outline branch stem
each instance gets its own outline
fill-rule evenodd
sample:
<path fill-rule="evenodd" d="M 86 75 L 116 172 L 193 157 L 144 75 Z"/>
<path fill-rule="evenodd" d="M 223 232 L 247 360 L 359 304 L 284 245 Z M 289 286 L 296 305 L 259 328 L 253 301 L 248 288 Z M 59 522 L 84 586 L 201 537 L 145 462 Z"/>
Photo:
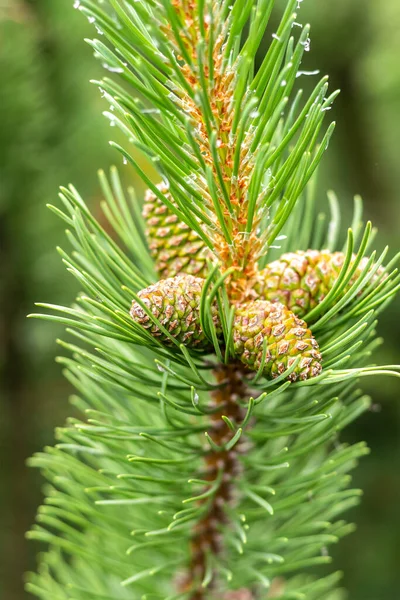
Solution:
<path fill-rule="evenodd" d="M 239 401 L 249 397 L 249 392 L 244 381 L 242 367 L 235 364 L 225 365 L 221 364 L 214 371 L 215 378 L 220 387 L 211 393 L 213 409 L 221 408 L 212 413 L 210 430 L 206 432 L 213 442 L 205 458 L 204 479 L 213 483 L 213 494 L 199 500 L 199 504 L 208 504 L 208 508 L 201 520 L 197 522 L 192 533 L 190 566 L 185 583 L 185 588 L 191 591 L 190 600 L 205 600 L 207 593 L 207 588 L 215 590 L 217 583 L 213 566 L 208 577 L 213 558 L 223 554 L 223 539 L 221 530 L 228 520 L 226 508 L 235 502 L 235 481 L 241 474 L 241 465 L 237 457 L 244 451 L 245 445 L 243 438 L 232 430 L 232 425 L 240 426 L 246 415 L 246 410 L 240 406 Z M 232 443 L 236 436 L 236 443 Z M 203 585 L 206 580 L 207 586 Z"/>

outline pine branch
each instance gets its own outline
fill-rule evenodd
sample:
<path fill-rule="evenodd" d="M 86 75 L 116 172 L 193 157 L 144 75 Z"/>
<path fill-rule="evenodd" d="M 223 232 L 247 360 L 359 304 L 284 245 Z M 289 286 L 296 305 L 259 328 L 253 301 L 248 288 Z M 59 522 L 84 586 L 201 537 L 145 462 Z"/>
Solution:
<path fill-rule="evenodd" d="M 201 504 L 183 502 L 205 493 L 204 459 L 220 453 L 221 440 L 213 433 L 217 416 L 207 392 L 219 393 L 211 377 L 216 364 L 195 355 L 189 358 L 183 347 L 166 347 L 130 321 L 128 311 L 132 293 L 124 286 L 127 279 L 140 286 L 133 263 L 128 261 L 89 213 L 75 191 L 64 191 L 63 198 L 68 211 L 63 218 L 74 227 L 74 259 L 63 253 L 64 261 L 86 290 L 76 309 L 64 309 L 56 319 L 69 325 L 69 332 L 85 345 L 63 344 L 74 356 L 62 359 L 68 377 L 81 395 L 72 401 L 88 415 L 89 423 L 73 421 L 67 429 L 60 430 L 60 447 L 34 458 L 32 463 L 43 468 L 53 484 L 49 504 L 40 518 L 44 525 L 28 534 L 75 556 L 70 567 L 56 549 L 44 561 L 52 566 L 48 575 L 33 576 L 28 588 L 45 598 L 62 591 L 67 583 L 73 583 L 77 599 L 88 597 L 87 579 L 98 578 L 101 594 L 124 599 L 123 587 L 112 593 L 117 581 L 126 581 L 142 594 L 154 593 L 165 598 L 164 590 L 188 581 L 185 573 L 194 527 L 210 516 Z M 235 588 L 252 586 L 259 580 L 263 586 L 280 575 L 329 560 L 328 556 L 318 557 L 320 550 L 352 530 L 336 517 L 359 499 L 359 492 L 349 490 L 347 473 L 367 451 L 363 443 L 349 448 L 335 442 L 341 429 L 368 408 L 370 401 L 357 390 L 357 376 L 375 373 L 374 367 L 363 367 L 376 343 L 374 332 L 377 302 L 375 307 L 355 318 L 357 303 L 320 327 L 319 337 L 326 368 L 320 377 L 294 383 L 285 382 L 287 373 L 270 382 L 246 372 L 242 378 L 255 400 L 241 401 L 247 415 L 237 421 L 230 413 L 222 431 L 228 433 L 229 424 L 244 431 L 237 443 L 251 448 L 237 456 L 242 468 L 235 494 L 237 505 L 225 507 L 230 525 L 221 529 L 225 542 L 225 553 L 213 562 L 213 571 Z M 127 202 L 113 170 L 110 203 L 122 219 Z M 306 587 L 309 598 L 318 598 L 325 580 L 296 584 L 296 594 Z M 396 273 L 389 270 L 381 285 L 383 297 L 392 293 Z M 94 538 L 111 549 L 106 555 L 96 554 Z M 234 577 L 230 569 L 239 551 L 241 569 Z M 171 583 L 171 570 L 183 573 L 178 584 Z M 134 562 L 122 558 L 129 547 L 136 557 Z M 133 525 L 137 540 L 132 547 L 128 534 Z M 216 446 L 204 448 L 205 432 Z M 114 565 L 106 556 L 118 556 Z M 327 590 L 335 580 L 326 580 Z M 163 564 L 166 572 L 156 570 Z M 261 522 L 263 537 L 258 535 Z M 190 491 L 197 484 L 198 492 Z"/>
<path fill-rule="evenodd" d="M 282 111 L 287 107 L 303 55 L 308 48 L 309 27 L 303 28 L 296 42 L 291 38 L 297 0 L 290 1 L 259 72 L 254 76 L 254 61 L 274 4 L 271 0 L 255 2 L 236 2 L 232 11 L 227 3 L 147 2 L 138 7 L 129 3 L 111 2 L 119 25 L 117 31 L 112 17 L 90 2 L 80 2 L 80 8 L 103 29 L 115 50 L 96 40 L 90 43 L 110 68 L 119 72 L 130 85 L 146 99 L 147 105 L 137 98 L 133 101 L 121 87 L 107 79 L 98 83 L 114 110 L 106 115 L 126 133 L 134 145 L 156 162 L 175 204 L 168 207 L 204 240 L 223 268 L 234 267 L 228 291 L 234 300 L 241 300 L 250 291 L 257 271 L 257 262 L 279 233 L 296 201 L 315 170 L 332 132 L 332 127 L 319 139 L 323 119 L 336 94 L 326 97 L 327 83 L 324 77 L 299 112 L 299 96 L 295 97 L 285 124 L 281 119 Z M 166 196 L 154 186 L 133 157 L 120 148 L 126 159 L 133 164 L 158 199 L 166 204 Z M 127 52 L 125 38 L 131 40 L 137 51 L 137 55 Z M 247 22 L 249 29 L 248 37 L 244 38 L 243 30 Z M 140 27 L 140 22 L 147 23 L 145 32 Z"/>
<path fill-rule="evenodd" d="M 40 303 L 51 315 L 33 315 L 65 324 L 73 341 L 59 343 L 70 355 L 59 359 L 79 395 L 71 400 L 86 416 L 58 431 L 59 445 L 35 456 L 31 462 L 42 469 L 50 483 L 46 502 L 29 537 L 49 543 L 38 574 L 29 576 L 28 590 L 45 599 L 127 599 L 132 597 L 173 599 L 238 598 L 335 598 L 339 573 L 323 578 L 308 577 L 303 570 L 330 562 L 327 547 L 354 529 L 340 515 L 359 501 L 360 490 L 351 488 L 349 472 L 368 451 L 364 443 L 348 446 L 340 442 L 340 431 L 370 407 L 370 401 L 357 386 L 360 377 L 387 374 L 399 376 L 398 366 L 371 366 L 369 357 L 381 341 L 376 336 L 376 317 L 394 297 L 400 282 L 394 259 L 385 265 L 387 251 L 369 254 L 375 231 L 361 221 L 361 201 L 356 199 L 354 219 L 344 248 L 337 248 L 340 213 L 336 199 L 330 194 L 331 220 L 328 224 L 315 212 L 314 174 L 334 127 L 322 130 L 324 117 L 336 94 L 328 95 L 324 77 L 301 106 L 300 91 L 290 100 L 304 52 L 309 48 L 309 26 L 296 29 L 295 1 L 289 1 L 258 72 L 254 65 L 275 2 L 271 0 L 224 2 L 111 0 L 103 6 L 84 0 L 77 4 L 109 42 L 90 41 L 107 68 L 122 77 L 121 85 L 107 78 L 99 84 L 112 109 L 106 116 L 126 134 L 131 144 L 153 160 L 163 182 L 152 183 L 134 152 L 118 147 L 149 187 L 142 219 L 134 192 L 125 194 L 115 168 L 108 179 L 100 172 L 107 231 L 97 222 L 73 186 L 60 192 L 63 208 L 51 207 L 67 224 L 71 254 L 59 250 L 68 271 L 78 279 L 82 292 L 73 308 Z"/>

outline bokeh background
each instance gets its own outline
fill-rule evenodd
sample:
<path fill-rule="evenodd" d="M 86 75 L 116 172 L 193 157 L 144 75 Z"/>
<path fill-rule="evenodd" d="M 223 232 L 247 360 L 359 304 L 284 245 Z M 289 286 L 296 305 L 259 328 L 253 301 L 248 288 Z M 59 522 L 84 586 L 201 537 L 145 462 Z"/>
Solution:
<path fill-rule="evenodd" d="M 58 185 L 73 182 L 96 212 L 99 196 L 96 168 L 107 168 L 113 161 L 122 162 L 106 142 L 116 136 L 100 113 L 107 108 L 89 81 L 99 76 L 99 68 L 83 38 L 92 34 L 90 26 L 69 0 L 0 0 L 0 421 L 0 599 L 21 600 L 27 598 L 22 585 L 22 572 L 34 568 L 36 547 L 25 542 L 24 534 L 34 519 L 35 508 L 40 501 L 43 483 L 38 473 L 26 468 L 25 459 L 45 445 L 53 443 L 53 428 L 62 424 L 72 410 L 67 401 L 70 389 L 53 357 L 57 354 L 56 337 L 62 333 L 57 326 L 25 319 L 36 300 L 67 304 L 76 294 L 75 281 L 65 272 L 54 247 L 64 244 L 63 225 L 44 205 L 57 202 Z M 347 214 L 351 211 L 353 193 L 363 194 L 366 213 L 379 228 L 378 249 L 389 243 L 393 254 L 400 249 L 400 214 L 399 203 L 400 177 L 400 0 L 306 0 L 301 3 L 301 20 L 312 22 L 311 50 L 303 67 L 311 70 L 317 68 L 331 76 L 332 87 L 343 90 L 331 114 L 339 124 L 319 176 L 319 192 L 322 198 L 329 187 L 335 189 Z M 400 413 L 398 379 L 381 379 L 362 382 L 375 399 L 374 409 L 349 428 L 345 434 L 348 441 L 367 440 L 372 451 L 354 474 L 355 485 L 364 488 L 364 502 L 347 517 L 356 521 L 359 529 L 333 550 L 335 568 L 344 569 L 349 600 L 394 600 L 400 597 Z M 395 363 L 400 357 L 400 300 L 396 300 L 382 318 L 378 330 L 387 343 L 377 357 L 380 363 Z M 125 169 L 125 179 L 135 183 L 133 173 Z"/>

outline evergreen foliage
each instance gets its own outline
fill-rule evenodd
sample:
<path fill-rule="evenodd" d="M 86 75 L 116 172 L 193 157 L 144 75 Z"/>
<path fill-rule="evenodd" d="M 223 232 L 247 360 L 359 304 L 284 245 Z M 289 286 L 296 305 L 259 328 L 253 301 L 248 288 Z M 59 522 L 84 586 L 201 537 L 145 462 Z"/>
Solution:
<path fill-rule="evenodd" d="M 376 335 L 376 318 L 392 299 L 400 284 L 394 259 L 385 264 L 387 249 L 378 257 L 371 250 L 375 230 L 362 223 L 361 201 L 356 198 L 353 222 L 344 248 L 338 247 L 340 216 L 336 198 L 330 194 L 331 218 L 315 213 L 315 173 L 334 127 L 322 124 L 336 94 L 327 95 L 327 80 L 323 77 L 307 100 L 294 90 L 304 52 L 309 49 L 309 27 L 299 25 L 295 11 L 300 2 L 289 0 L 258 72 L 253 65 L 275 4 L 273 0 L 200 1 L 112 0 L 97 3 L 84 0 L 75 4 L 93 22 L 106 41 L 92 40 L 91 45 L 109 70 L 120 75 L 122 81 L 106 78 L 98 83 L 112 110 L 106 115 L 127 135 L 129 143 L 152 159 L 164 183 L 155 185 L 141 166 L 136 154 L 117 145 L 125 160 L 133 165 L 155 197 L 208 248 L 206 272 L 195 300 L 198 346 L 189 344 L 179 321 L 189 314 L 178 305 L 186 289 L 174 287 L 170 306 L 176 311 L 173 330 L 142 292 L 157 280 L 139 204 L 132 189 L 124 191 L 116 169 L 100 174 L 107 229 L 99 225 L 74 187 L 61 190 L 62 209 L 51 207 L 66 223 L 71 252 L 59 251 L 67 268 L 77 279 L 83 291 L 72 308 L 40 304 L 54 314 L 36 316 L 65 324 L 71 337 L 59 343 L 72 355 L 59 359 L 78 394 L 71 399 L 83 415 L 57 431 L 59 443 L 30 461 L 43 470 L 49 482 L 46 499 L 29 537 L 49 543 L 36 574 L 29 575 L 28 590 L 46 600 L 185 598 L 189 599 L 246 597 L 296 599 L 339 598 L 337 572 L 320 579 L 308 570 L 331 561 L 327 548 L 354 529 L 342 519 L 342 513 L 358 502 L 361 491 L 352 488 L 349 472 L 368 451 L 365 444 L 341 445 L 339 432 L 369 407 L 370 401 L 359 388 L 359 379 L 365 375 L 398 374 L 397 366 L 372 366 L 371 355 L 380 342 Z M 249 312 L 265 300 L 252 300 L 263 269 L 283 253 L 310 249 L 341 252 L 341 267 L 329 280 L 324 294 L 302 315 L 320 350 L 324 367 L 296 380 L 293 376 L 303 357 L 284 352 L 284 368 L 270 372 L 270 333 L 262 331 L 261 352 L 247 371 L 238 360 L 237 322 L 247 335 Z M 134 300 L 135 315 L 147 316 L 145 327 L 128 313 Z"/>
<path fill-rule="evenodd" d="M 109 127 L 95 106 L 101 102 L 96 89 L 87 82 L 94 69 L 101 72 L 101 66 L 92 61 L 91 52 L 82 39 L 90 30 L 90 26 L 77 11 L 69 10 L 65 2 L 17 0 L 3 0 L 0 4 L 0 68 L 2 75 L 0 98 L 2 121 L 0 137 L 0 411 L 2 416 L 0 430 L 2 460 L 0 470 L 2 492 L 0 500 L 0 597 L 10 599 L 24 597 L 22 573 L 34 565 L 34 546 L 25 544 L 24 533 L 30 526 L 40 498 L 41 483 L 34 470 L 26 470 L 25 459 L 51 439 L 54 425 L 64 420 L 68 409 L 62 401 L 69 386 L 62 379 L 58 366 L 54 364 L 54 333 L 62 334 L 62 327 L 46 328 L 39 322 L 25 320 L 37 298 L 50 298 L 56 302 L 70 302 L 80 288 L 73 281 L 66 292 L 63 271 L 54 248 L 62 235 L 63 225 L 44 205 L 56 196 L 60 181 L 73 178 L 87 198 L 95 199 L 99 192 L 95 170 L 101 161 L 107 164 L 113 151 L 106 143 Z"/>

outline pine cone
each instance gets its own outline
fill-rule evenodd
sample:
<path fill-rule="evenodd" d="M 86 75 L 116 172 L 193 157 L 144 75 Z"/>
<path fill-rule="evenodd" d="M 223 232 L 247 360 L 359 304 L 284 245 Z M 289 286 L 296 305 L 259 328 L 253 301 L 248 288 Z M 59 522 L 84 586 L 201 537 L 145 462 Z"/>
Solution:
<path fill-rule="evenodd" d="M 285 305 L 298 316 L 303 316 L 320 303 L 331 289 L 339 275 L 346 256 L 341 252 L 331 252 L 327 250 L 308 250 L 284 254 L 280 259 L 270 263 L 260 272 L 254 289 L 261 298 L 273 302 L 279 302 Z M 369 259 L 363 258 L 358 266 L 354 275 L 343 291 L 345 293 L 358 277 Z M 378 269 L 375 279 L 382 274 L 383 269 Z"/>
<path fill-rule="evenodd" d="M 235 315 L 234 326 L 234 346 L 237 357 L 246 365 L 254 371 L 258 370 L 262 361 L 264 340 L 267 339 L 267 346 L 264 375 L 269 378 L 276 378 L 292 365 L 298 356 L 302 356 L 300 362 L 289 378 L 292 382 L 298 379 L 304 380 L 318 375 L 321 371 L 321 356 L 318 350 L 318 344 L 304 321 L 300 319 L 284 305 L 263 300 L 256 300 L 238 307 Z"/>
<path fill-rule="evenodd" d="M 146 288 L 138 293 L 139 297 L 152 313 L 177 341 L 189 347 L 205 350 L 212 350 L 213 346 L 203 332 L 200 322 L 200 300 L 204 279 L 183 274 L 175 277 L 162 280 Z M 164 334 L 150 318 L 139 304 L 134 300 L 130 313 L 134 320 L 150 331 L 153 336 L 157 337 L 166 344 L 172 344 L 171 340 Z M 212 317 L 218 333 L 220 336 L 221 330 L 217 313 L 217 307 L 215 303 L 212 307 Z"/>
<path fill-rule="evenodd" d="M 173 277 L 181 273 L 185 273 L 205 277 L 207 267 L 206 260 L 210 257 L 210 253 L 203 241 L 189 226 L 179 220 L 178 216 L 171 212 L 168 208 L 151 190 L 147 190 L 142 213 L 147 225 L 146 232 L 151 254 L 155 262 L 156 269 L 162 278 Z M 162 183 L 157 186 L 163 194 L 167 196 L 172 201 L 166 185 Z"/>

